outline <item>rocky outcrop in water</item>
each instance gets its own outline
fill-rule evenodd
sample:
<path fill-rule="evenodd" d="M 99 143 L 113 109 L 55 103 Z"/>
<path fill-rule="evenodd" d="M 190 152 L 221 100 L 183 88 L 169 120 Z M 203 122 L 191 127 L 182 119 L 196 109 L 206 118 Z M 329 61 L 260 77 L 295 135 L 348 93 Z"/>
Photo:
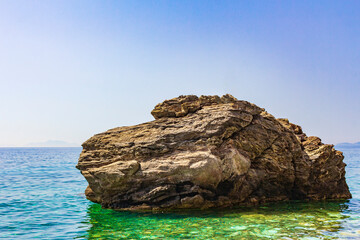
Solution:
<path fill-rule="evenodd" d="M 167 100 L 157 105 L 151 113 L 156 120 L 138 125 L 111 129 L 103 133 L 97 134 L 84 143 L 77 167 L 89 183 L 85 192 L 88 199 L 107 208 L 122 209 L 219 208 L 278 201 L 295 200 L 346 199 L 351 197 L 345 178 L 345 166 L 342 153 L 334 149 L 333 145 L 323 144 L 318 137 L 307 137 L 300 126 L 291 123 L 286 119 L 277 119 L 261 108 L 246 101 L 240 101 L 230 95 L 218 96 L 198 96 L 189 95 Z"/>

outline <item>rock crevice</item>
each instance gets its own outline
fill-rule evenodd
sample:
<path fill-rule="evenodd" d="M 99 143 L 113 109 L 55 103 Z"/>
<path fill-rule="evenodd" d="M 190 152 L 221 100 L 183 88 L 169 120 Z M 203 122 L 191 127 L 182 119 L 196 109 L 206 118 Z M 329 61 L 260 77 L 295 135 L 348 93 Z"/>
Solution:
<path fill-rule="evenodd" d="M 151 113 L 156 120 L 134 126 L 115 128 L 95 135 L 84 143 L 77 167 L 88 181 L 89 185 L 85 192 L 88 199 L 108 208 L 121 209 L 163 209 L 186 208 L 220 208 L 277 201 L 296 200 L 345 199 L 352 198 L 345 179 L 345 166 L 342 153 L 334 149 L 333 145 L 323 144 L 319 137 L 308 137 L 299 126 L 291 123 L 286 119 L 277 119 L 263 109 L 246 101 L 241 101 L 228 94 L 223 96 L 181 96 L 156 105 Z"/>

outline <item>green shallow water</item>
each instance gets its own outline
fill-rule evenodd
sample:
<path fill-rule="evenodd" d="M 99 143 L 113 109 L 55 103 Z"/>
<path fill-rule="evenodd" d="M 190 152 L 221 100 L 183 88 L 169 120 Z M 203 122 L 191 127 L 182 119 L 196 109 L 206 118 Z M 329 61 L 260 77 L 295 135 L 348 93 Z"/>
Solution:
<path fill-rule="evenodd" d="M 348 208 L 348 204 L 339 202 L 323 203 L 300 203 L 278 204 L 256 208 L 221 211 L 162 213 L 157 214 L 143 213 L 139 213 L 119 212 L 101 209 L 100 205 L 90 205 L 88 211 L 89 221 L 91 225 L 89 231 L 81 237 L 87 238 L 124 239 L 135 239 L 139 238 L 148 239 L 161 239 L 165 238 L 184 239 L 300 239 L 337 239 L 338 237 L 360 239 L 359 220 L 359 216 L 353 218 L 347 214 Z"/>
<path fill-rule="evenodd" d="M 83 192 L 87 184 L 75 167 L 81 148 L 0 148 L 0 206 L 0 239 L 7 239 L 360 239 L 360 149 L 342 149 L 346 157 L 347 169 L 347 181 L 353 196 L 352 200 L 339 202 L 314 202 L 310 203 L 298 202 L 271 204 L 255 208 L 243 208 L 227 210 L 199 211 L 181 211 L 169 213 L 142 213 L 124 212 L 102 209 L 100 205 L 89 202 L 84 196 Z"/>

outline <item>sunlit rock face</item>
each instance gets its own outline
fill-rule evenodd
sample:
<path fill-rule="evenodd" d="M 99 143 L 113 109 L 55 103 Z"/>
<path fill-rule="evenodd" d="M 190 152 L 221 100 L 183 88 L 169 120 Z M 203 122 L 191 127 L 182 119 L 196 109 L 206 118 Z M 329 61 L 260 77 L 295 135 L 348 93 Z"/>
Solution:
<path fill-rule="evenodd" d="M 84 143 L 77 167 L 89 183 L 85 193 L 89 200 L 100 203 L 103 207 L 117 209 L 170 209 L 193 208 L 220 208 L 279 201 L 294 200 L 346 199 L 351 197 L 345 178 L 345 166 L 342 153 L 334 149 L 333 145 L 323 144 L 318 137 L 307 137 L 300 126 L 291 123 L 286 119 L 277 119 L 263 109 L 249 102 L 238 100 L 231 95 L 217 96 L 200 96 L 189 95 L 167 100 L 157 105 L 151 113 L 156 120 L 138 125 L 111 129 L 103 133 L 97 134 Z"/>

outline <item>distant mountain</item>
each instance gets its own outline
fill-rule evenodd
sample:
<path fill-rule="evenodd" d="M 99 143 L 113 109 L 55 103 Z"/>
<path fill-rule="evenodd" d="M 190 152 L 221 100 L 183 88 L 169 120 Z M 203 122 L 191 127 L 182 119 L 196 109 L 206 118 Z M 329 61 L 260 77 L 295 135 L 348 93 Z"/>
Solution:
<path fill-rule="evenodd" d="M 342 148 L 360 148 L 360 142 L 356 142 L 358 143 L 340 143 L 335 146 L 335 147 Z"/>
<path fill-rule="evenodd" d="M 25 146 L 30 147 L 80 147 L 80 145 L 74 143 L 64 142 L 66 141 L 54 140 L 49 140 L 44 142 L 30 143 Z"/>

